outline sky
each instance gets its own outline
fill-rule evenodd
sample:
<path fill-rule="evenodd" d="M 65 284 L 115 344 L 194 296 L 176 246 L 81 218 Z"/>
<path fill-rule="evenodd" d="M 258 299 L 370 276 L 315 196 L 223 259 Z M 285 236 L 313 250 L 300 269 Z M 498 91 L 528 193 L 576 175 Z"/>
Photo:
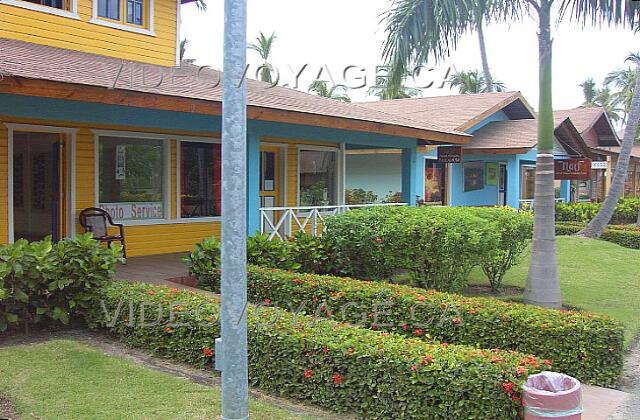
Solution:
<path fill-rule="evenodd" d="M 375 84 L 376 67 L 384 64 L 381 56 L 382 46 L 386 37 L 381 16 L 392 4 L 392 0 L 329 0 L 317 1 L 283 0 L 269 2 L 262 0 L 248 0 L 248 35 L 250 43 L 261 31 L 266 34 L 277 33 L 270 61 L 279 71 L 281 85 L 295 86 L 296 76 L 305 64 L 308 65 L 297 78 L 299 89 L 305 91 L 321 70 L 320 79 L 354 87 L 347 92 L 354 101 L 369 101 L 378 99 L 367 94 L 367 88 L 357 88 L 366 82 L 367 86 Z M 578 106 L 584 101 L 579 85 L 586 77 L 593 77 L 599 84 L 609 71 L 629 65 L 623 61 L 631 51 L 640 51 L 640 34 L 634 34 L 627 28 L 585 27 L 566 21 L 554 26 L 553 86 L 554 108 L 563 109 Z M 489 24 L 485 31 L 489 63 L 494 79 L 504 82 L 509 90 L 521 91 L 530 104 L 537 109 L 538 94 L 537 51 L 537 22 L 532 18 L 526 18 L 522 21 L 509 24 Z M 222 69 L 223 25 L 223 0 L 207 0 L 208 8 L 206 12 L 199 11 L 193 3 L 182 7 L 181 38 L 189 40 L 185 57 L 195 59 L 197 64 Z M 415 83 L 422 86 L 433 80 L 433 86 L 423 91 L 423 97 L 458 93 L 440 85 L 448 69 L 481 69 L 476 33 L 465 35 L 449 59 L 441 63 L 426 63 L 427 72 Z M 248 50 L 249 77 L 253 78 L 261 60 L 256 52 Z M 349 69 L 344 77 L 344 68 Z"/>

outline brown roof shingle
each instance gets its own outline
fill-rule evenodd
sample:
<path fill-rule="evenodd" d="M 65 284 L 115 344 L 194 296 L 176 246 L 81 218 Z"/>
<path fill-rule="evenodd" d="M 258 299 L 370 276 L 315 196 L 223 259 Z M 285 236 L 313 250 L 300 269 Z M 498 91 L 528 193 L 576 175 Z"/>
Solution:
<path fill-rule="evenodd" d="M 99 87 L 218 102 L 222 102 L 221 72 L 208 68 L 204 69 L 194 66 L 172 68 L 129 61 L 53 47 L 0 38 L 0 51 L 5 52 L 0 58 L 0 74 L 19 77 Z M 356 104 L 350 104 L 305 93 L 290 88 L 278 87 L 270 88 L 268 84 L 248 79 L 248 105 L 250 106 L 308 114 L 312 119 L 314 115 L 335 117 L 350 120 L 364 121 L 419 130 L 424 140 L 435 134 L 446 134 L 462 143 L 468 141 L 468 136 L 455 130 L 442 128 L 432 124 L 378 111 Z"/>
<path fill-rule="evenodd" d="M 360 103 L 368 108 L 391 113 L 452 130 L 457 130 L 461 131 L 470 128 L 474 123 L 507 106 L 517 101 L 522 103 L 521 117 L 528 118 L 534 117 L 533 112 L 528 104 L 519 92 L 496 92 L 492 93 L 468 94 L 389 100 Z"/>

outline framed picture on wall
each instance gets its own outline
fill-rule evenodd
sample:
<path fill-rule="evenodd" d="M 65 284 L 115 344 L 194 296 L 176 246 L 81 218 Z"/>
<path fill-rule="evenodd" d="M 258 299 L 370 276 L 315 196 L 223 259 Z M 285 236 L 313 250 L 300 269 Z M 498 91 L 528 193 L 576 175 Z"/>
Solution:
<path fill-rule="evenodd" d="M 478 161 L 480 162 L 467 162 L 463 164 L 464 180 L 464 191 L 467 192 L 472 191 L 479 190 L 484 188 L 484 170 L 485 166 L 484 162 Z"/>
<path fill-rule="evenodd" d="M 499 183 L 499 164 L 496 162 L 488 162 L 486 165 L 486 185 L 497 186 Z"/>

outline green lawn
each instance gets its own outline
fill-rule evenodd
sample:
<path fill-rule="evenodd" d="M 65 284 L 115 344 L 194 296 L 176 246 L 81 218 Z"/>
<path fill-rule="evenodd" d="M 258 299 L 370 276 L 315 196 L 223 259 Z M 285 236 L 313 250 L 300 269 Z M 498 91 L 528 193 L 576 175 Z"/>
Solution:
<path fill-rule="evenodd" d="M 66 340 L 56 340 L 44 343 L 4 348 L 0 349 L 0 392 L 13 400 L 23 417 L 49 420 L 76 419 L 114 419 L 156 420 L 197 419 L 211 419 L 218 418 L 220 411 L 219 389 L 214 389 L 163 373 L 138 366 L 121 357 L 109 356 L 98 350 L 76 341 Z M 307 419 L 261 401 L 253 400 L 250 407 L 252 419 Z"/>
<path fill-rule="evenodd" d="M 640 250 L 629 249 L 607 242 L 566 236 L 562 236 L 557 239 L 559 271 L 564 304 L 577 307 L 583 310 L 607 314 L 625 323 L 625 345 L 629 343 L 640 331 Z M 512 268 L 505 277 L 503 285 L 508 286 L 524 287 L 527 273 L 529 260 L 527 255 L 520 264 Z M 470 284 L 489 284 L 481 270 L 477 269 L 471 273 Z"/>

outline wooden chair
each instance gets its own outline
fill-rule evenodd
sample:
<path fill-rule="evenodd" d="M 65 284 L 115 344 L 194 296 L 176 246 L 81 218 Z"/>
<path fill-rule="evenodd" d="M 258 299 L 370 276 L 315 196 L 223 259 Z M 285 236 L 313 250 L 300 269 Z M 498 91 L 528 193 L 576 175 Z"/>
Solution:
<path fill-rule="evenodd" d="M 79 217 L 79 222 L 86 232 L 92 233 L 95 240 L 106 243 L 109 248 L 112 242 L 121 242 L 123 249 L 123 255 L 126 259 L 126 253 L 124 229 L 123 224 L 114 223 L 109 213 L 104 210 L 99 208 L 92 207 L 81 210 Z M 119 228 L 119 235 L 110 235 L 108 230 L 110 226 Z"/>

